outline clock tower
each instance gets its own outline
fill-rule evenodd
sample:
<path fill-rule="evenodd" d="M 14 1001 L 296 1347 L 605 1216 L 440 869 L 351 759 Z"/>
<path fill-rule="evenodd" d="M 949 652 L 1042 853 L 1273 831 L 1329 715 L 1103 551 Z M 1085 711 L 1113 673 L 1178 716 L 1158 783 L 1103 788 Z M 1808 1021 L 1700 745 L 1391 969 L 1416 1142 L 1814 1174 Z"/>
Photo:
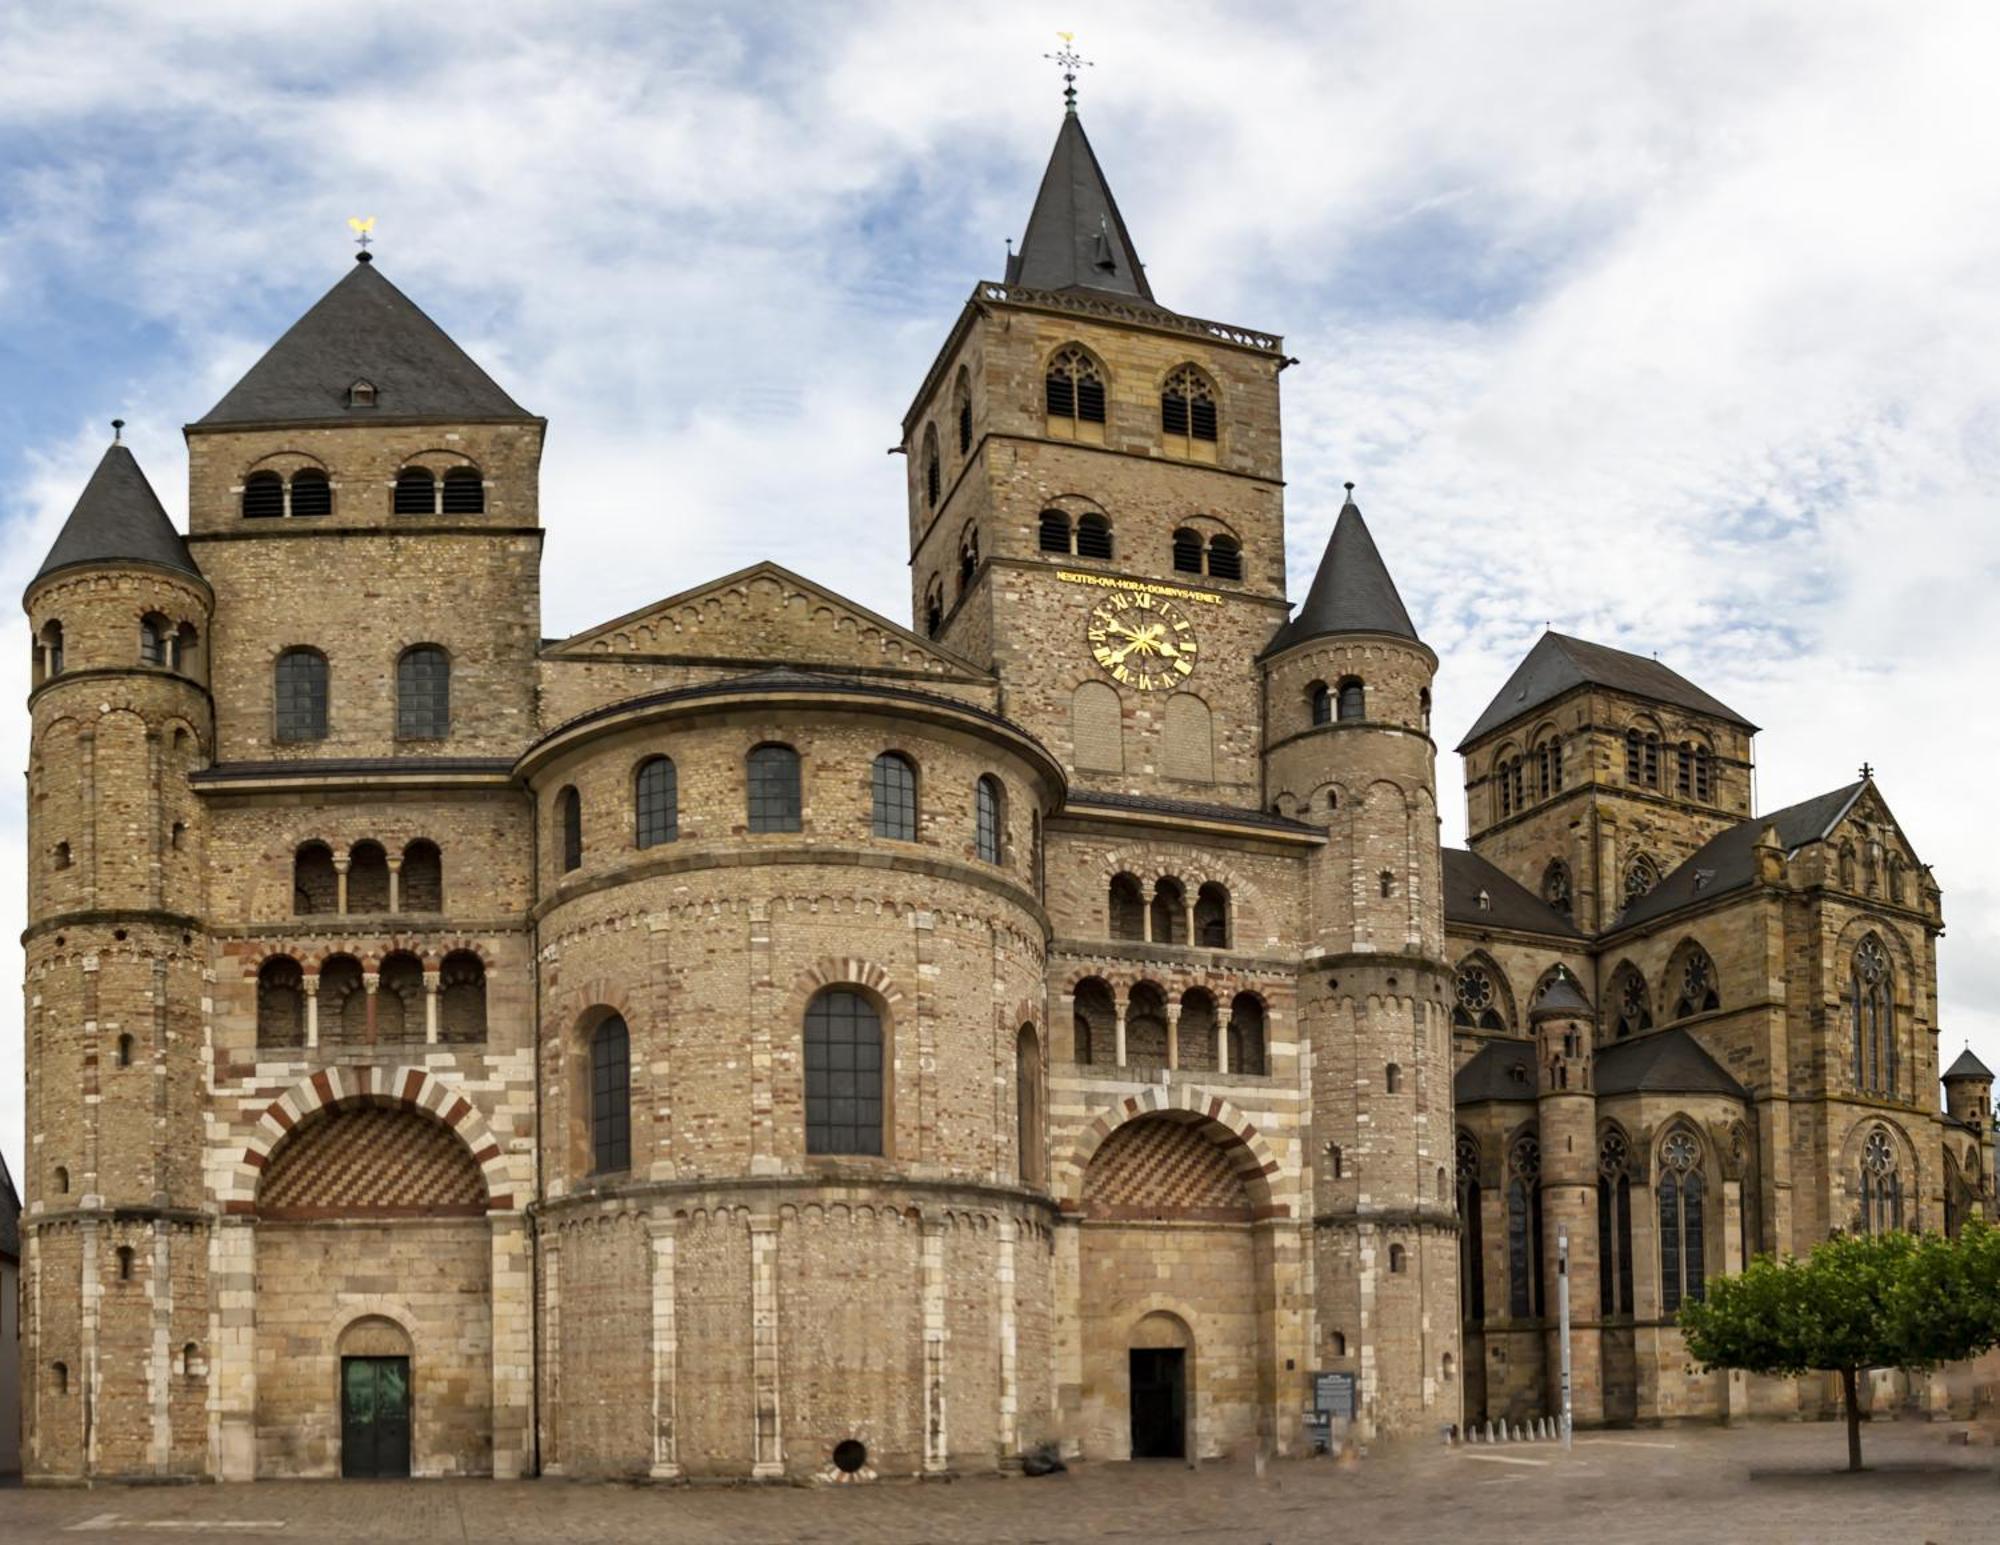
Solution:
<path fill-rule="evenodd" d="M 1055 750 L 1079 790 L 1261 808 L 1259 655 L 1286 619 L 1278 375 L 1286 362 L 1278 336 L 1190 317 L 1159 304 L 1075 110 L 1067 112 L 1018 252 L 1010 253 L 1004 280 L 976 285 L 906 417 L 913 600 L 919 629 L 1000 676 L 1004 711 Z"/>

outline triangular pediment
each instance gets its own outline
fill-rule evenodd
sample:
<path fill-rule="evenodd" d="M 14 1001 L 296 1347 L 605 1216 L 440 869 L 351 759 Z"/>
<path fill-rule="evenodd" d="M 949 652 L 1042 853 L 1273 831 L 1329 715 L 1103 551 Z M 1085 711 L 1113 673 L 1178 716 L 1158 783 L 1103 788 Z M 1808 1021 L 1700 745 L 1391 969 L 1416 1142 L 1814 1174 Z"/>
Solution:
<path fill-rule="evenodd" d="M 988 672 L 870 610 L 773 562 L 762 562 L 639 609 L 547 647 L 549 659 L 651 661 L 757 667 L 767 665 L 915 675 L 958 681 L 986 681 Z"/>

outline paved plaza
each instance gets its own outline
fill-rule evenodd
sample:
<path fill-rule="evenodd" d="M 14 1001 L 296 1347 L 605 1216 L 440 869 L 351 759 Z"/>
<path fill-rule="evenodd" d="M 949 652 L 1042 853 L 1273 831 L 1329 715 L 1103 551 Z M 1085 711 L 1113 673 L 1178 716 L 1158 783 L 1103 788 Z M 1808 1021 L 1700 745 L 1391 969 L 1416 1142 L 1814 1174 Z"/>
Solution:
<path fill-rule="evenodd" d="M 1865 1434 L 1868 1473 L 1845 1475 L 1843 1431 L 1831 1424 L 1586 1434 L 1567 1458 L 1552 1442 L 1458 1449 L 1403 1443 L 1348 1463 L 1325 1460 L 1272 1463 L 1260 1478 L 1253 1463 L 1084 1465 L 1064 1476 L 837 1487 L 666 1487 L 558 1482 L 275 1482 L 252 1485 L 0 1491 L 0 1541 L 20 1542 L 115 1536 L 282 1541 L 418 1540 L 429 1542 L 519 1540 L 867 1544 L 1125 1539 L 1253 1545 L 1299 1541 L 1647 1541 L 1864 1542 L 1991 1539 L 2000 1513 L 2000 1452 L 1986 1433 L 1964 1444 L 1962 1425 L 1873 1424 Z"/>

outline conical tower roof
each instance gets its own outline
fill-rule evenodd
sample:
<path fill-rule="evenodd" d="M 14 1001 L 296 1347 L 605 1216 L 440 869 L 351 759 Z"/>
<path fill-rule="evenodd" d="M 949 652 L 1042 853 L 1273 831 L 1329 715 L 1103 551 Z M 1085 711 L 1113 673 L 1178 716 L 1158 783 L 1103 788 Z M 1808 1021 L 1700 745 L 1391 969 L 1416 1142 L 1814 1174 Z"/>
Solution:
<path fill-rule="evenodd" d="M 200 571 L 128 447 L 115 441 L 105 452 L 30 586 L 58 570 L 88 565 L 125 562 L 147 563 L 200 577 Z"/>
<path fill-rule="evenodd" d="M 1280 627 L 1263 653 L 1266 657 L 1316 637 L 1359 632 L 1389 634 L 1417 641 L 1419 637 L 1351 493 L 1340 511 L 1313 582 L 1297 614 Z"/>
<path fill-rule="evenodd" d="M 342 422 L 459 422 L 534 421 L 432 319 L 378 271 L 365 251 L 353 269 L 293 325 L 195 427 L 218 428 L 266 424 Z M 372 404 L 352 402 L 349 390 L 359 382 L 374 387 Z"/>
<path fill-rule="evenodd" d="M 1020 247 L 1010 259 L 1007 282 L 1038 290 L 1087 289 L 1153 301 L 1152 292 L 1117 206 L 1078 117 L 1072 109 L 1065 116 Z"/>
<path fill-rule="evenodd" d="M 1941 1077 L 1945 1082 L 1966 1079 L 1992 1080 L 1993 1074 L 1967 1047 Z"/>
<path fill-rule="evenodd" d="M 1568 1018 L 1589 1019 L 1594 1012 L 1566 971 L 1558 975 L 1529 1013 L 1529 1021 L 1538 1023 L 1551 1018 Z"/>

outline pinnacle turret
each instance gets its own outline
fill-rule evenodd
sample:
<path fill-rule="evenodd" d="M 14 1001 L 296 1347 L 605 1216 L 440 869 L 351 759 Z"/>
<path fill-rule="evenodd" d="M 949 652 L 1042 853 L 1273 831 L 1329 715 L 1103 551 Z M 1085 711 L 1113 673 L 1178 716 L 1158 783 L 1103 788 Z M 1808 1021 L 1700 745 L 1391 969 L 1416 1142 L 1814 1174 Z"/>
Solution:
<path fill-rule="evenodd" d="M 1353 500 L 1351 483 L 1347 500 L 1340 511 L 1315 577 L 1297 614 L 1279 629 L 1263 653 L 1267 657 L 1313 638 L 1346 633 L 1381 633 L 1418 641 L 1418 635 L 1357 505 Z"/>

